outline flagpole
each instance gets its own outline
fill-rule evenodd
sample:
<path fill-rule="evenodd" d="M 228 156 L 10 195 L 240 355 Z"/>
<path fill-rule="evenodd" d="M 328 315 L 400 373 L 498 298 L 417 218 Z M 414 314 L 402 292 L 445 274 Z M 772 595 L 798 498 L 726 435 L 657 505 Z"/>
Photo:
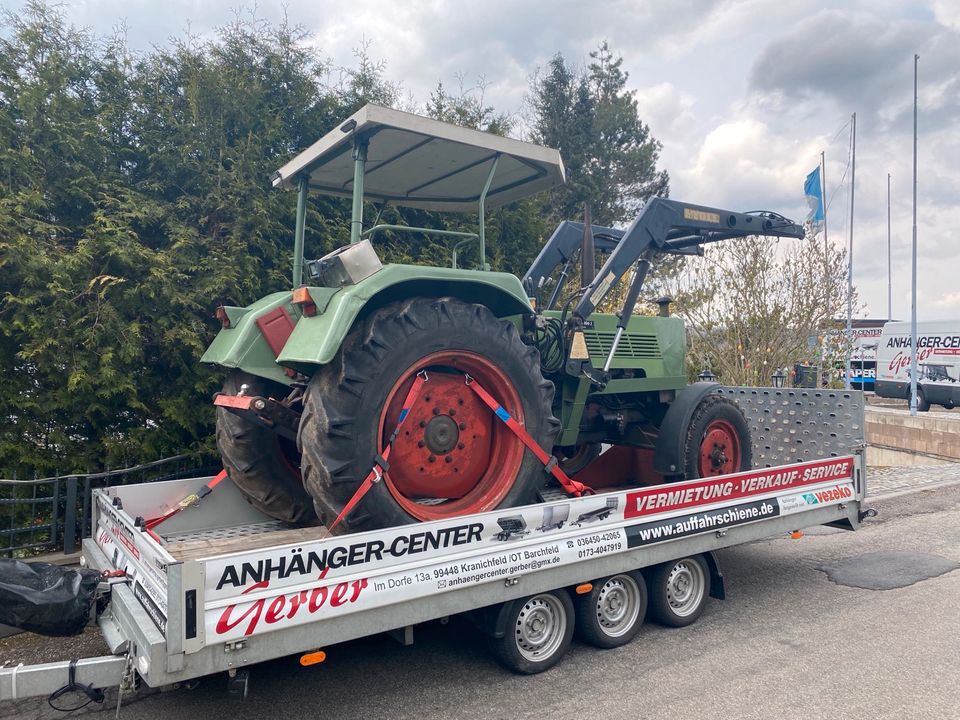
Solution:
<path fill-rule="evenodd" d="M 846 338 L 847 344 L 851 343 L 852 335 L 852 296 L 853 286 L 852 282 L 853 270 L 854 209 L 855 185 L 855 173 L 856 125 L 856 113 L 854 112 L 851 118 L 851 173 L 850 196 L 850 222 L 847 283 L 847 311 Z M 851 386 L 850 378 L 851 372 L 851 353 L 847 350 L 845 389 L 850 390 Z"/>
<path fill-rule="evenodd" d="M 911 316 L 910 409 L 910 414 L 915 417 L 918 408 L 917 397 L 917 269 L 917 144 L 918 92 L 918 66 L 919 54 L 914 55 L 914 118 L 913 151 L 913 213 L 912 236 L 912 269 Z"/>
<path fill-rule="evenodd" d="M 892 274 L 891 231 L 891 174 L 887 173 L 887 203 L 888 247 L 888 321 L 892 320 Z"/>
<path fill-rule="evenodd" d="M 820 152 L 821 203 L 823 216 L 824 254 L 824 267 L 826 299 L 826 318 L 829 330 L 832 323 L 832 316 L 830 291 L 829 252 L 827 222 L 827 196 L 825 174 L 825 157 L 824 150 Z M 817 378 L 817 385 L 819 388 L 822 381 L 822 368 L 823 346 L 820 353 L 821 361 L 818 365 Z"/>

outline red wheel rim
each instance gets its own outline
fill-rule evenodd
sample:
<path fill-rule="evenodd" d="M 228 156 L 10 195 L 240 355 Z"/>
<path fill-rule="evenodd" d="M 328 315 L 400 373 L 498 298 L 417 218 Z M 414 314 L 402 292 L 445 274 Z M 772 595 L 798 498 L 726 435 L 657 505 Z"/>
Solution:
<path fill-rule="evenodd" d="M 418 372 L 426 369 L 429 379 L 414 402 L 391 451 L 385 484 L 398 503 L 407 513 L 420 520 L 440 519 L 494 509 L 513 488 L 524 454 L 524 446 L 465 383 L 465 373 L 473 377 L 522 425 L 523 411 L 519 396 L 511 381 L 495 363 L 485 357 L 465 351 L 442 351 L 428 354 L 404 371 L 387 396 L 378 424 L 381 449 L 396 426 L 404 400 Z"/>
<path fill-rule="evenodd" d="M 718 419 L 711 422 L 707 427 L 700 445 L 698 466 L 700 477 L 706 477 L 734 473 L 741 469 L 741 460 L 742 456 L 739 436 L 733 425 L 727 420 Z"/>

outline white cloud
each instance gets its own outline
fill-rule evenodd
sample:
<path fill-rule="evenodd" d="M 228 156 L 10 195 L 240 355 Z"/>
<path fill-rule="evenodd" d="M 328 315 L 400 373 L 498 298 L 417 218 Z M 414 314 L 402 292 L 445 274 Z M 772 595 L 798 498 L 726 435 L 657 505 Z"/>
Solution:
<path fill-rule="evenodd" d="M 388 60 L 387 74 L 423 103 L 439 79 L 450 87 L 461 72 L 468 84 L 485 75 L 488 101 L 501 111 L 519 112 L 530 75 L 559 51 L 573 63 L 585 63 L 598 42 L 607 38 L 615 52 L 622 54 L 644 118 L 663 145 L 661 163 L 671 174 L 671 192 L 677 198 L 735 209 L 773 209 L 800 220 L 806 212 L 801 189 L 804 176 L 817 164 L 820 150 L 826 150 L 828 185 L 835 188 L 847 162 L 847 133 L 835 135 L 855 110 L 858 116 L 854 279 L 871 315 L 886 315 L 886 174 L 893 173 L 894 315 L 909 316 L 913 53 L 920 53 L 919 312 L 921 319 L 960 317 L 960 300 L 955 289 L 960 272 L 960 79 L 960 3 L 956 0 L 838 0 L 825 7 L 821 0 L 676 0 L 610 0 L 602 4 L 574 0 L 490 0 L 482 4 L 435 0 L 355 0 L 348 4 L 327 0 L 288 0 L 287 16 L 311 33 L 311 42 L 337 64 L 351 64 L 352 52 L 364 38 L 373 42 L 372 55 Z M 69 18 L 104 33 L 126 16 L 131 44 L 143 50 L 189 28 L 202 36 L 231 19 L 240 0 L 170 0 L 160 6 L 152 0 L 83 0 L 64 6 Z M 848 196 L 843 189 L 835 199 L 831 215 L 831 239 L 844 244 Z M 258 14 L 275 22 L 283 16 L 280 3 L 259 4 Z M 27 0 L 6 0 L 16 10 Z"/>

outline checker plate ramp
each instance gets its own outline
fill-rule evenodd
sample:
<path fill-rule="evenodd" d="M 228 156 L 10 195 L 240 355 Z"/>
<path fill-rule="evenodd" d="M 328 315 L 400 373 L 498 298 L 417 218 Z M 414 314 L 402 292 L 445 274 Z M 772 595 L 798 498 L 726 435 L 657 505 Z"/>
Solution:
<path fill-rule="evenodd" d="M 854 453 L 864 445 L 864 394 L 860 391 L 796 388 L 722 387 L 719 392 L 736 401 L 744 412 L 751 430 L 754 468 L 771 467 L 822 458 L 843 456 Z"/>

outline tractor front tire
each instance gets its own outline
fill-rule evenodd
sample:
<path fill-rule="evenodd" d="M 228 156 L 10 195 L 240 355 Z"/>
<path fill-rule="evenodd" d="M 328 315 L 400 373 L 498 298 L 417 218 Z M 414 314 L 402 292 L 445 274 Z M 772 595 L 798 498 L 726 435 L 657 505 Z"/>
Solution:
<path fill-rule="evenodd" d="M 216 441 L 223 465 L 232 480 L 250 504 L 270 517 L 292 524 L 303 525 L 313 524 L 317 520 L 311 498 L 304 488 L 298 468 L 299 458 L 292 442 L 282 439 L 270 429 L 256 424 L 219 406 L 216 421 Z M 223 390 L 225 394 L 236 395 L 243 385 L 247 385 L 246 395 L 282 398 L 289 392 L 284 386 L 238 370 L 233 370 L 226 379 Z"/>
<path fill-rule="evenodd" d="M 750 470 L 752 463 L 752 444 L 749 426 L 740 407 L 730 399 L 716 394 L 706 396 L 696 408 L 687 428 L 684 450 L 685 479 L 704 478 Z"/>
<path fill-rule="evenodd" d="M 389 469 L 335 531 L 358 532 L 533 503 L 549 478 L 538 461 L 467 385 L 469 375 L 518 421 L 541 447 L 551 448 L 560 425 L 551 412 L 554 387 L 540 375 L 538 350 L 523 344 L 514 325 L 496 318 L 487 307 L 450 298 L 413 298 L 380 308 L 351 330 L 333 361 L 316 372 L 307 389 L 298 439 L 305 485 L 314 499 L 317 513 L 329 527 L 358 489 L 398 425 L 407 395 L 418 373 L 428 377 L 405 417 L 389 456 Z"/>

